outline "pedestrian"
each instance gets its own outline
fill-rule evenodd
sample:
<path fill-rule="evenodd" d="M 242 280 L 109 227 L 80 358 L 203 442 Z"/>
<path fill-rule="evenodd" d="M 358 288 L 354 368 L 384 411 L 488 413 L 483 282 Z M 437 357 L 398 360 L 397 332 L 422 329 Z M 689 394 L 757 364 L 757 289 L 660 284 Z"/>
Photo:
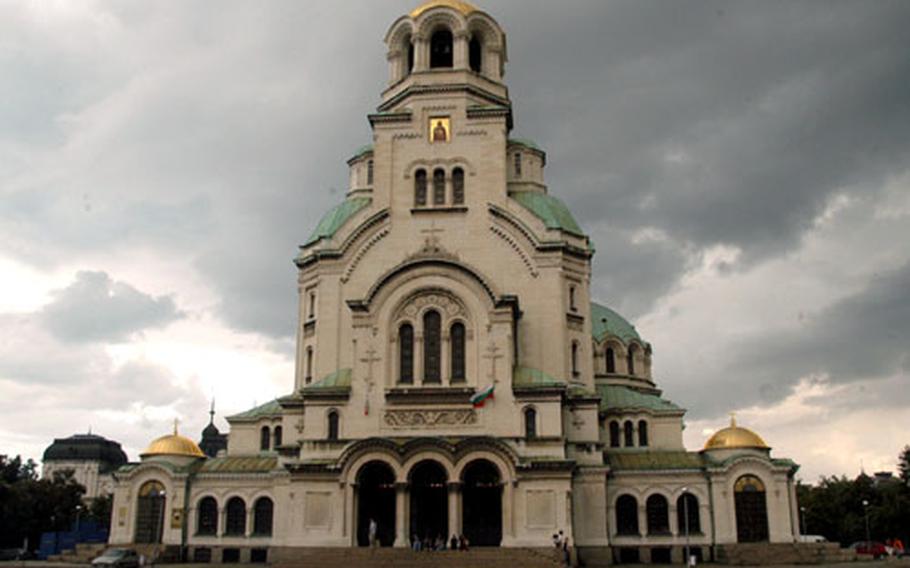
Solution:
<path fill-rule="evenodd" d="M 378 546 L 378 537 L 377 539 L 378 526 L 374 518 L 370 518 L 368 531 L 369 545 L 372 548 Z"/>
<path fill-rule="evenodd" d="M 568 536 L 565 536 L 562 542 L 563 561 L 567 567 L 571 567 L 571 552 L 569 538 Z"/>
<path fill-rule="evenodd" d="M 462 534 L 459 537 L 459 549 L 463 551 L 468 551 L 469 549 L 469 542 L 467 538 Z"/>
<path fill-rule="evenodd" d="M 459 541 L 457 535 L 453 533 L 453 534 L 450 540 L 449 546 L 450 550 L 457 551 L 459 546 Z"/>
<path fill-rule="evenodd" d="M 422 545 L 421 541 L 417 533 L 414 533 L 411 538 L 412 548 L 413 551 L 417 552 L 421 551 Z"/>

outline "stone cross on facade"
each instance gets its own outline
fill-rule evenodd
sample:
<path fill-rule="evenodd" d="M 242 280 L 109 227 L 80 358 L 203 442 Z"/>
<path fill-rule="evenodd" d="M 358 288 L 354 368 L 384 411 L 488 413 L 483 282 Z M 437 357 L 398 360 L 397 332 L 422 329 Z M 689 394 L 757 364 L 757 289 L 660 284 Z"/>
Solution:
<path fill-rule="evenodd" d="M 496 374 L 496 361 L 504 356 L 501 352 L 499 354 L 500 348 L 496 346 L 494 341 L 492 339 L 486 349 L 486 354 L 482 357 L 491 361 L 490 379 L 493 384 L 497 383 Z"/>
<path fill-rule="evenodd" d="M 375 383 L 373 375 L 373 364 L 376 362 L 381 360 L 381 358 L 377 356 L 377 352 L 371 344 L 370 346 L 366 351 L 366 356 L 360 359 L 360 361 L 367 364 L 367 374 L 365 382 L 367 388 L 365 396 L 364 411 L 365 416 L 369 414 L 369 401 Z"/>
<path fill-rule="evenodd" d="M 440 240 L 438 235 L 444 232 L 444 229 L 437 228 L 434 220 L 429 229 L 422 229 L 420 232 L 425 235 L 424 250 L 427 251 L 438 251 L 440 247 L 439 242 Z"/>
<path fill-rule="evenodd" d="M 296 421 L 295 428 L 299 434 L 303 434 L 305 424 L 304 419 L 305 418 L 301 417 Z"/>

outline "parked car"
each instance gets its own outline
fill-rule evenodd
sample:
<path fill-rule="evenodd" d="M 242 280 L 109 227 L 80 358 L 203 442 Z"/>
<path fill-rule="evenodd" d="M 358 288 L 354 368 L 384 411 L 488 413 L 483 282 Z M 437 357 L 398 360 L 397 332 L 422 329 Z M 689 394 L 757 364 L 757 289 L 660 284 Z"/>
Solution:
<path fill-rule="evenodd" d="M 799 535 L 799 542 L 804 543 L 824 543 L 828 541 L 824 536 L 820 535 Z"/>
<path fill-rule="evenodd" d="M 851 547 L 859 554 L 871 555 L 875 559 L 885 558 L 888 554 L 886 547 L 883 543 L 874 541 L 862 541 L 854 543 Z"/>
<path fill-rule="evenodd" d="M 110 548 L 92 561 L 92 566 L 96 567 L 111 568 L 138 568 L 139 564 L 139 557 L 135 550 L 124 548 Z"/>

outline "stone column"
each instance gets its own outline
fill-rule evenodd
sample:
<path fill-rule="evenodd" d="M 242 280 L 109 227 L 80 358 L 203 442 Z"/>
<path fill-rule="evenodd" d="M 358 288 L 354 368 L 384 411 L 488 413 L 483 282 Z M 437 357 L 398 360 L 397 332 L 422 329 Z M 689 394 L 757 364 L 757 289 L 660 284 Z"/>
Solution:
<path fill-rule="evenodd" d="M 505 481 L 502 486 L 502 518 L 503 532 L 504 538 L 507 534 L 512 540 L 516 537 L 516 533 L 513 520 L 514 510 L 513 487 L 518 483 Z"/>
<path fill-rule="evenodd" d="M 429 66 L 429 43 L 428 39 L 420 36 L 415 36 L 414 40 L 415 55 L 414 68 L 414 72 L 419 72 L 428 70 Z"/>
<path fill-rule="evenodd" d="M 408 491 L 407 492 L 408 484 L 405 482 L 399 482 L 395 484 L 396 494 L 396 535 L 394 547 L 400 548 L 404 548 L 408 547 L 408 542 L 406 510 Z"/>
<path fill-rule="evenodd" d="M 444 537 L 448 540 L 452 534 L 462 534 L 462 516 L 461 512 L 462 506 L 462 483 L 459 481 L 450 481 L 448 484 L 448 533 Z"/>
<path fill-rule="evenodd" d="M 453 68 L 457 70 L 468 69 L 468 62 L 469 34 L 465 31 L 460 31 L 453 35 Z"/>
<path fill-rule="evenodd" d="M 440 378 L 440 385 L 447 385 L 451 383 L 450 345 L 450 338 L 446 330 L 443 330 L 440 343 L 440 365 L 441 369 Z"/>
<path fill-rule="evenodd" d="M 420 334 L 415 333 L 414 348 L 414 379 L 413 384 L 416 385 L 422 384 L 424 380 L 424 362 L 423 358 L 424 352 L 423 342 L 424 340 L 422 330 Z"/>

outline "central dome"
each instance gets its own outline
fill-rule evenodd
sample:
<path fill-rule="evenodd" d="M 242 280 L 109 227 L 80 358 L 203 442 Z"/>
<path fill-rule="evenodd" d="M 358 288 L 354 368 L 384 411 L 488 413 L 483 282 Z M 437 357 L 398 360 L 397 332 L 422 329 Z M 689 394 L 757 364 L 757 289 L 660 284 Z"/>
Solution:
<path fill-rule="evenodd" d="M 762 438 L 754 432 L 746 428 L 739 427 L 736 423 L 735 418 L 731 417 L 731 421 L 730 426 L 722 429 L 713 434 L 706 443 L 704 450 L 722 449 L 745 448 L 767 449 L 769 448 Z"/>
<path fill-rule="evenodd" d="M 153 441 L 148 447 L 139 457 L 162 456 L 174 456 L 197 457 L 202 458 L 206 457 L 197 444 L 192 440 L 176 433 L 176 428 L 174 433 L 160 437 Z"/>
<path fill-rule="evenodd" d="M 410 17 L 415 19 L 428 10 L 438 7 L 447 7 L 458 11 L 466 16 L 471 13 L 477 10 L 475 6 L 467 2 L 459 0 L 430 0 L 416 8 L 410 13 Z"/>

